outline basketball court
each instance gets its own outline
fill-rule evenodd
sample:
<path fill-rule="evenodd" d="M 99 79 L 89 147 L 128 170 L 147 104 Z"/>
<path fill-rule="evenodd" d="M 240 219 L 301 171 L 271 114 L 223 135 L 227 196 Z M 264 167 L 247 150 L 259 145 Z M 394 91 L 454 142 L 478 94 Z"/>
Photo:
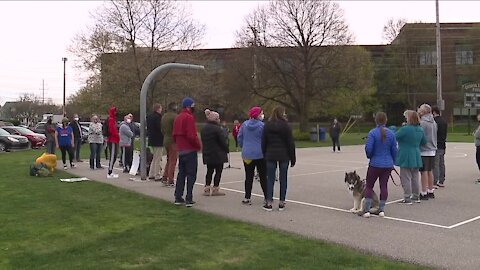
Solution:
<path fill-rule="evenodd" d="M 480 186 L 473 182 L 479 175 L 475 160 L 475 148 L 473 144 L 463 143 L 448 143 L 446 157 L 446 187 L 435 191 L 436 198 L 411 205 L 401 205 L 397 203 L 403 198 L 403 189 L 389 181 L 389 196 L 385 210 L 386 217 L 363 218 L 349 212 L 353 205 L 353 199 L 344 182 L 345 172 L 356 170 L 361 177 L 365 177 L 368 163 L 362 146 L 350 146 L 342 147 L 342 153 L 332 153 L 330 147 L 297 149 L 297 165 L 289 170 L 286 211 L 278 212 L 278 201 L 274 201 L 274 211 L 266 212 L 262 209 L 263 197 L 259 183 L 254 183 L 253 205 L 242 205 L 241 201 L 244 196 L 244 173 L 240 153 L 231 153 L 231 165 L 242 169 L 233 168 L 224 170 L 221 187 L 228 195 L 221 197 L 202 197 L 204 178 L 206 168 L 202 164 L 200 154 L 197 181 L 194 193 L 195 208 L 239 220 L 246 221 L 302 235 L 311 238 L 326 240 L 362 250 L 375 255 L 380 255 L 442 269 L 478 269 L 480 262 L 478 247 L 480 240 Z M 69 172 L 173 202 L 174 189 L 165 187 L 160 182 L 151 182 L 129 181 L 129 175 L 121 174 L 118 180 L 106 180 L 106 171 L 90 171 L 87 164 L 83 163 L 76 169 Z M 399 177 L 394 174 L 394 182 L 400 186 Z M 279 185 L 277 181 L 274 194 L 278 196 Z M 374 188 L 379 195 L 378 182 Z"/>

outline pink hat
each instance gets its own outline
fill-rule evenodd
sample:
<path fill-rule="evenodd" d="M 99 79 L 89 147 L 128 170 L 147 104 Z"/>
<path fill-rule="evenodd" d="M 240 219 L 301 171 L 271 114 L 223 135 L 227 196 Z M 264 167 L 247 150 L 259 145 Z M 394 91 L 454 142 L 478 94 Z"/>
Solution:
<path fill-rule="evenodd" d="M 261 107 L 252 107 L 249 112 L 249 117 L 252 118 L 256 118 L 260 115 L 262 111 Z"/>
<path fill-rule="evenodd" d="M 214 111 L 212 111 L 208 109 L 207 110 L 206 108 L 205 113 L 207 120 L 212 121 L 214 121 L 219 122 L 220 121 L 220 117 L 218 113 Z"/>

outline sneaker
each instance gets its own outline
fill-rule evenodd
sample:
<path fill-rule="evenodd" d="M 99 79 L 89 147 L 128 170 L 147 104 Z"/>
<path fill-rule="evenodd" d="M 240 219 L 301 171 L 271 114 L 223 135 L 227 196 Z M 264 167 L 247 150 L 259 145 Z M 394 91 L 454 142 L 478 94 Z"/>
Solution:
<path fill-rule="evenodd" d="M 246 205 L 251 205 L 252 203 L 251 204 L 251 199 L 246 199 L 242 200 L 242 203 Z"/>
<path fill-rule="evenodd" d="M 437 184 L 433 186 L 433 189 L 438 189 L 439 188 L 438 184 Z"/>
<path fill-rule="evenodd" d="M 431 193 L 427 193 L 428 198 L 433 199 L 435 198 L 435 196 L 433 192 Z"/>
<path fill-rule="evenodd" d="M 382 211 L 378 213 L 378 216 L 381 217 L 385 217 L 385 215 L 384 211 Z"/>
<path fill-rule="evenodd" d="M 404 199 L 401 201 L 397 203 L 407 205 L 412 205 L 412 201 L 409 199 Z"/>
<path fill-rule="evenodd" d="M 418 199 L 423 200 L 428 200 L 429 198 L 428 194 L 425 195 L 421 194 L 420 193 L 420 198 Z"/>
<path fill-rule="evenodd" d="M 265 204 L 265 206 L 264 204 L 262 208 L 264 209 L 264 210 L 269 212 L 273 210 L 273 209 L 272 205 Z"/>
<path fill-rule="evenodd" d="M 107 174 L 107 179 L 115 179 L 119 177 L 117 174 L 111 173 L 112 174 Z"/>
<path fill-rule="evenodd" d="M 279 203 L 279 211 L 284 211 L 285 209 L 285 203 Z"/>
<path fill-rule="evenodd" d="M 178 199 L 175 199 L 175 200 L 174 204 L 178 206 L 181 205 L 185 204 L 185 200 L 182 198 Z"/>
<path fill-rule="evenodd" d="M 421 203 L 421 202 L 420 198 L 412 198 L 412 201 L 416 203 Z"/>
<path fill-rule="evenodd" d="M 186 207 L 193 207 L 193 205 L 197 202 L 193 201 L 187 201 L 186 203 Z"/>
<path fill-rule="evenodd" d="M 70 166 L 71 168 L 75 168 L 77 166 L 75 164 L 71 163 Z"/>
<path fill-rule="evenodd" d="M 356 215 L 366 218 L 369 218 L 371 216 L 370 212 L 360 212 Z"/>
<path fill-rule="evenodd" d="M 166 187 L 171 187 L 169 188 L 174 187 L 175 187 L 175 186 L 174 182 L 168 182 L 164 183 L 165 188 Z"/>
<path fill-rule="evenodd" d="M 444 188 L 446 186 L 444 184 L 440 183 L 439 183 L 436 185 L 440 188 Z"/>
<path fill-rule="evenodd" d="M 64 165 L 63 168 L 65 170 L 69 169 L 68 168 L 67 165 Z"/>

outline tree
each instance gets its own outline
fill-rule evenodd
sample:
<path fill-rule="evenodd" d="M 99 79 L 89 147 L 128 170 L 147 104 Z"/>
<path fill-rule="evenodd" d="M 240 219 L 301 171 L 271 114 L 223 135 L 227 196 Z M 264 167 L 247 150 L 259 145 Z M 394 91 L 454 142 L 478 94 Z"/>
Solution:
<path fill-rule="evenodd" d="M 308 129 L 308 122 L 314 107 L 323 107 L 327 105 L 326 98 L 336 94 L 337 89 L 347 90 L 360 95 L 365 89 L 370 89 L 372 72 L 369 58 L 360 56 L 364 60 L 357 69 L 349 69 L 352 56 L 359 54 L 366 56 L 365 52 L 361 50 L 349 50 L 347 46 L 354 40 L 345 21 L 342 10 L 337 3 L 330 1 L 318 1 L 314 0 L 296 1 L 280 0 L 271 2 L 258 8 L 245 18 L 244 26 L 237 33 L 237 40 L 235 45 L 239 47 L 253 47 L 253 60 L 252 91 L 255 95 L 265 100 L 284 106 L 299 118 L 301 131 Z M 352 72 L 346 80 L 342 71 L 347 69 Z M 359 74 L 366 71 L 367 77 L 360 78 Z M 367 83 L 362 81 L 367 78 Z"/>
<path fill-rule="evenodd" d="M 70 49 L 80 61 L 78 67 L 89 72 L 88 82 L 80 94 L 71 98 L 75 99 L 82 96 L 84 102 L 89 102 L 87 97 L 104 99 L 108 104 L 125 105 L 125 110 L 134 111 L 138 110 L 139 92 L 145 78 L 154 68 L 163 63 L 163 59 L 158 58 L 157 51 L 181 49 L 191 49 L 199 46 L 205 31 L 205 26 L 192 19 L 189 11 L 183 2 L 164 0 L 111 0 L 105 2 L 92 16 L 94 20 L 93 27 L 89 27 L 86 32 L 82 32 L 77 35 Z M 113 80 L 104 87 L 103 80 L 99 74 L 108 68 Z M 121 59 L 113 57 L 105 57 L 109 54 L 125 52 Z M 108 67 L 100 66 L 108 59 Z M 95 94 L 84 95 L 93 91 Z"/>
<path fill-rule="evenodd" d="M 406 23 L 407 21 L 403 18 L 396 19 L 390 18 L 384 26 L 383 29 L 382 38 L 389 44 L 391 44 L 397 37 L 403 27 Z"/>

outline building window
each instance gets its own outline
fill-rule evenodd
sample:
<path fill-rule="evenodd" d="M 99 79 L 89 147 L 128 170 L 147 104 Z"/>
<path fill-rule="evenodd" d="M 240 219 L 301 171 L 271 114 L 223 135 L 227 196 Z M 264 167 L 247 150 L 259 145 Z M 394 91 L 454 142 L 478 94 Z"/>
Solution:
<path fill-rule="evenodd" d="M 470 47 L 464 46 L 457 46 L 456 49 L 456 65 L 473 65 L 473 51 Z"/>
<path fill-rule="evenodd" d="M 419 65 L 436 65 L 437 58 L 436 57 L 436 51 L 434 50 L 423 50 L 425 51 L 420 51 L 418 55 L 419 55 Z"/>

